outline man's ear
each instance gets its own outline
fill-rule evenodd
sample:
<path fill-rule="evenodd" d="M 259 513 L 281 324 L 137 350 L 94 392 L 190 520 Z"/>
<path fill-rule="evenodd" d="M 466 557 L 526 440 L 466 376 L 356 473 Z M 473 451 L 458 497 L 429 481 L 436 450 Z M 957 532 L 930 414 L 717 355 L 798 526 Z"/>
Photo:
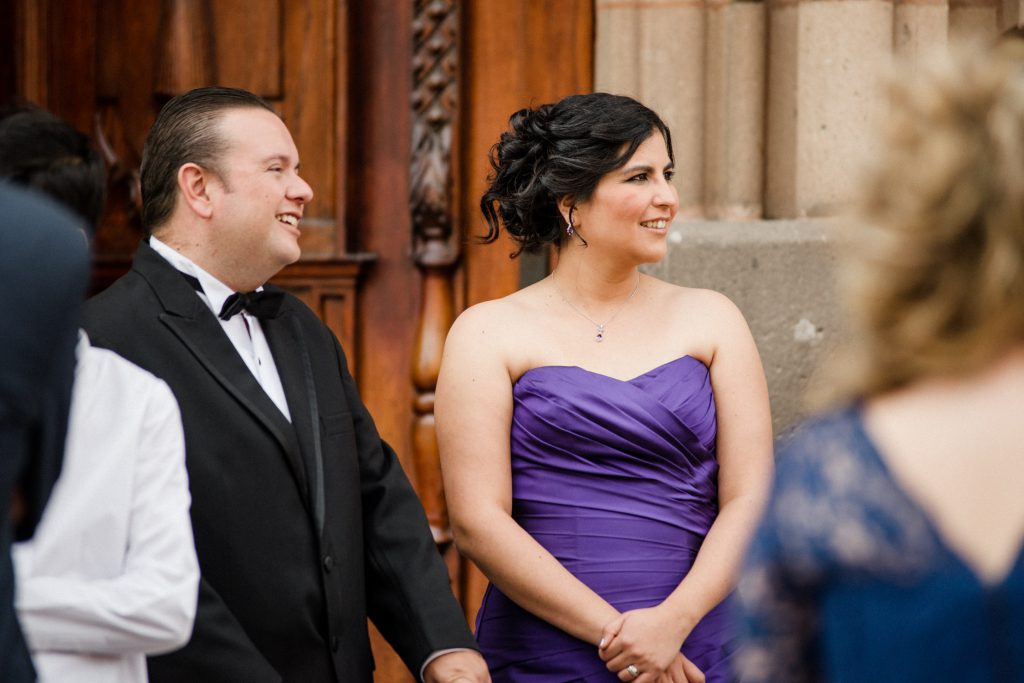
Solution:
<path fill-rule="evenodd" d="M 213 215 L 213 204 L 211 194 L 211 185 L 212 175 L 206 170 L 194 163 L 190 162 L 181 166 L 178 171 L 177 178 L 178 189 L 185 204 L 198 216 L 208 219 Z"/>

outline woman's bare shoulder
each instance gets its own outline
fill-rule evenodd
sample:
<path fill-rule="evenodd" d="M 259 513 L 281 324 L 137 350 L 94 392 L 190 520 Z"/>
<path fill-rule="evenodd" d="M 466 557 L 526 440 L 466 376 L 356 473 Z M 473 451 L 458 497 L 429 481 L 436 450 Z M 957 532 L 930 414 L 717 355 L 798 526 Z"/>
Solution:
<path fill-rule="evenodd" d="M 495 354 L 506 361 L 516 355 L 516 349 L 521 348 L 531 337 L 531 331 L 536 324 L 537 307 L 534 294 L 525 289 L 507 296 L 475 304 L 466 309 L 458 316 L 449 333 L 447 343 L 456 353 Z"/>
<path fill-rule="evenodd" d="M 726 295 L 716 290 L 683 286 L 651 277 L 653 283 L 652 288 L 656 296 L 660 298 L 667 311 L 671 311 L 678 315 L 691 319 L 693 315 L 708 315 L 716 317 L 722 316 L 731 318 L 741 314 L 735 303 Z"/>
<path fill-rule="evenodd" d="M 684 351 L 710 365 L 722 347 L 730 345 L 736 340 L 749 338 L 750 333 L 742 312 L 725 294 L 711 289 L 688 287 L 656 280 L 652 290 L 656 303 L 655 309 L 658 313 L 658 326 L 672 338 L 679 341 Z"/>
<path fill-rule="evenodd" d="M 452 331 L 462 334 L 471 331 L 486 333 L 490 332 L 497 333 L 505 332 L 512 325 L 512 321 L 525 312 L 525 307 L 520 296 L 516 293 L 503 297 L 478 303 L 466 308 L 457 318 L 452 327 Z"/>

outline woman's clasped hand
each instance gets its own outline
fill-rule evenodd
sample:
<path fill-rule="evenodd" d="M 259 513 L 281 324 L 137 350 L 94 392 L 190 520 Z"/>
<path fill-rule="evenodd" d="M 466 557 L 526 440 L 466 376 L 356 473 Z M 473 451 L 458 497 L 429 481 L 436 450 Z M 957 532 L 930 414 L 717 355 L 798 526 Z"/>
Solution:
<path fill-rule="evenodd" d="M 617 674 L 621 681 L 641 683 L 704 683 L 705 679 L 703 672 L 680 652 L 680 648 L 693 625 L 663 603 L 655 607 L 627 611 L 605 626 L 598 649 L 599 655 L 610 671 Z"/>

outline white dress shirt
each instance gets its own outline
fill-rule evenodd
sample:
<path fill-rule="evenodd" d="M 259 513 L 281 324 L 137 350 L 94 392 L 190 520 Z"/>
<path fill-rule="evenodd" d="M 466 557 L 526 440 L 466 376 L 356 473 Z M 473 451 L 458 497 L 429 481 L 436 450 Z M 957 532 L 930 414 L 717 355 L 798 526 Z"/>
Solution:
<path fill-rule="evenodd" d="M 79 343 L 63 469 L 33 540 L 13 546 L 16 575 L 16 609 L 42 683 L 144 683 L 147 679 L 145 656 L 177 649 L 189 640 L 196 609 L 199 574 L 189 515 L 190 498 L 184 459 L 184 440 L 179 410 L 173 394 L 165 383 L 111 351 L 92 347 L 83 331 Z"/>
<path fill-rule="evenodd" d="M 196 293 L 211 310 L 242 359 L 266 393 L 290 422 L 291 418 L 280 377 L 259 320 L 245 311 L 238 313 L 229 320 L 220 320 L 219 315 L 225 301 L 234 291 L 179 252 L 154 237 L 150 237 L 150 246 L 179 271 L 194 276 L 199 280 L 203 291 Z"/>

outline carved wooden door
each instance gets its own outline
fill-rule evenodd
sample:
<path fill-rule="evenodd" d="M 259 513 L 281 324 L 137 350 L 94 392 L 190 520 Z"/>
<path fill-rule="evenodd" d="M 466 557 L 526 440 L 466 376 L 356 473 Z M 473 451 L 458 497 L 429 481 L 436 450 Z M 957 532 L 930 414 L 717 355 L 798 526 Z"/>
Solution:
<path fill-rule="evenodd" d="M 144 138 L 161 105 L 171 96 L 200 85 L 217 84 L 247 88 L 270 100 L 289 126 L 302 157 L 303 174 L 316 191 L 302 224 L 303 259 L 276 278 L 315 309 L 344 343 L 364 400 L 416 486 L 468 617 L 473 619 L 486 581 L 451 546 L 433 432 L 433 393 L 444 336 L 455 314 L 469 304 L 507 294 L 520 285 L 520 263 L 508 260 L 508 243 L 480 247 L 470 238 L 483 230 L 476 206 L 488 171 L 486 156 L 512 111 L 592 87 L 593 0 L 0 0 L 0 102 L 14 95 L 41 104 L 96 138 L 109 162 L 108 209 L 97 237 L 95 279 L 100 288 L 124 271 L 141 235 L 138 219 L 138 167 Z M 376 680 L 391 683 L 413 680 L 396 655 L 375 635 Z"/>

